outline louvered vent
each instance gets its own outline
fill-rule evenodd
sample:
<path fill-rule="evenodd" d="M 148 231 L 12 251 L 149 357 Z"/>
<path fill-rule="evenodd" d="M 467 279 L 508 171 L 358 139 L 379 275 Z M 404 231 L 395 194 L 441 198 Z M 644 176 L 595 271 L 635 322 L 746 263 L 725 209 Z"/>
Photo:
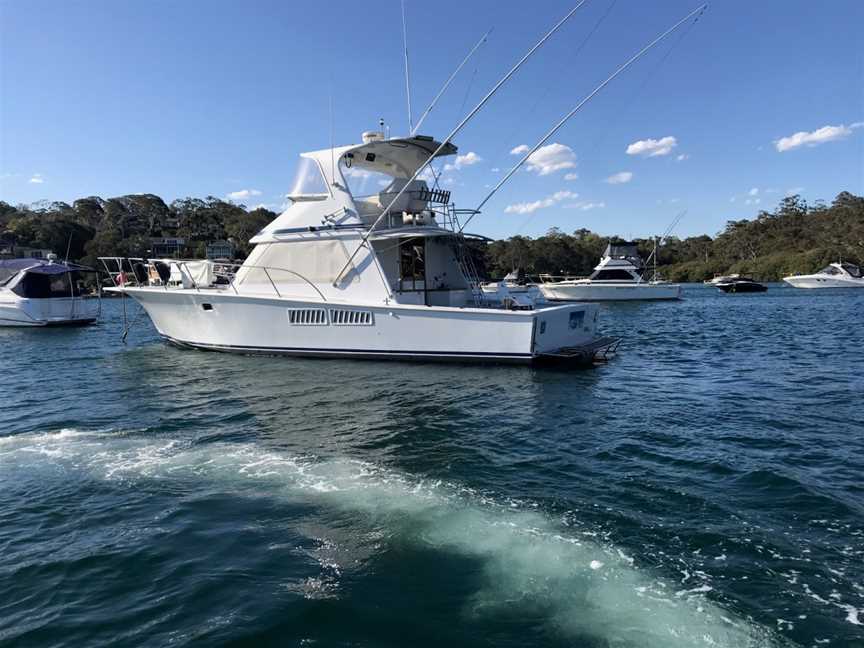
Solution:
<path fill-rule="evenodd" d="M 333 325 L 343 325 L 370 326 L 374 325 L 374 319 L 371 311 L 359 310 L 335 309 L 330 309 L 330 320 Z"/>
<path fill-rule="evenodd" d="M 327 326 L 327 321 L 326 310 L 321 308 L 311 308 L 307 309 L 288 309 L 288 313 L 289 323 L 293 325 L 310 325 Z"/>

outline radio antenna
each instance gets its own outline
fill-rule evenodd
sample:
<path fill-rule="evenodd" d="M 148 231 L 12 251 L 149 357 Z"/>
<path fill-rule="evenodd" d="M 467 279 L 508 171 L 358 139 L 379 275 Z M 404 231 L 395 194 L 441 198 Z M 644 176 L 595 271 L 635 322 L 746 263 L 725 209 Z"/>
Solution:
<path fill-rule="evenodd" d="M 473 211 L 459 230 L 460 234 L 471 220 L 503 185 L 513 176 L 520 167 L 587 103 L 607 85 L 632 64 L 683 24 L 695 16 L 697 20 L 707 8 L 708 4 L 704 4 L 691 12 L 644 47 L 616 70 L 583 99 L 549 131 L 522 157 L 487 195 Z"/>
<path fill-rule="evenodd" d="M 407 30 L 405 10 L 405 0 L 402 0 L 401 4 L 402 14 L 404 57 L 405 79 L 406 86 L 407 108 L 409 127 L 409 134 L 413 134 L 414 130 L 412 118 L 410 79 L 408 49 Z"/>
<path fill-rule="evenodd" d="M 488 101 L 548 39 L 564 25 L 587 0 L 579 0 L 575 6 L 557 23 L 512 67 L 462 120 L 418 168 L 411 177 L 383 210 L 369 228 L 333 281 L 333 286 L 338 286 L 339 281 L 361 248 L 365 246 L 368 239 L 381 221 L 389 212 L 393 205 L 406 191 L 410 187 L 412 182 L 418 178 L 430 163 L 437 156 L 449 145 L 452 139 L 482 108 Z"/>
<path fill-rule="evenodd" d="M 434 108 L 441 96 L 445 93 L 449 86 L 467 62 L 471 59 L 474 54 L 486 41 L 494 28 L 490 28 L 470 51 L 446 81 L 438 93 L 427 108 L 411 131 L 411 135 L 414 135 L 419 129 L 425 119 Z"/>

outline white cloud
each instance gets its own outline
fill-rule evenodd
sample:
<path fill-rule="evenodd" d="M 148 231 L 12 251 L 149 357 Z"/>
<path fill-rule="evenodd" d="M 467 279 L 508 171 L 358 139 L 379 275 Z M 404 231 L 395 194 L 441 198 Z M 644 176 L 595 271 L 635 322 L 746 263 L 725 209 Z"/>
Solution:
<path fill-rule="evenodd" d="M 758 195 L 759 191 L 759 189 L 755 187 L 749 190 L 748 195 L 753 196 L 754 196 Z"/>
<path fill-rule="evenodd" d="M 578 194 L 567 190 L 562 190 L 543 199 L 531 202 L 525 202 L 508 205 L 505 209 L 505 213 L 529 214 L 540 209 L 551 207 L 565 200 L 578 198 Z"/>
<path fill-rule="evenodd" d="M 463 155 L 457 155 L 453 163 L 449 165 L 449 163 L 444 166 L 444 171 L 459 170 L 466 166 L 470 166 L 478 163 L 482 161 L 482 159 L 479 155 L 472 151 L 471 151 Z"/>
<path fill-rule="evenodd" d="M 253 189 L 243 189 L 226 194 L 226 198 L 229 200 L 246 200 L 252 197 L 259 196 L 263 193 L 259 190 Z"/>
<path fill-rule="evenodd" d="M 679 154 L 676 158 L 676 160 L 680 162 L 689 159 L 690 155 L 686 153 L 681 153 L 683 154 Z"/>
<path fill-rule="evenodd" d="M 618 173 L 617 173 L 610 176 L 605 179 L 605 182 L 609 184 L 624 184 L 629 182 L 632 180 L 634 173 L 627 171 L 623 171 Z"/>
<path fill-rule="evenodd" d="M 602 201 L 598 202 L 582 201 L 565 205 L 564 206 L 565 208 L 574 209 L 578 209 L 583 211 L 587 211 L 600 208 L 605 208 L 605 202 Z"/>
<path fill-rule="evenodd" d="M 564 175 L 564 180 L 569 181 L 573 181 L 578 179 L 579 177 L 578 173 L 574 172 L 571 172 Z"/>
<path fill-rule="evenodd" d="M 626 153 L 629 155 L 641 155 L 645 157 L 663 156 L 669 154 L 673 148 L 677 146 L 677 139 L 673 136 L 667 136 L 657 140 L 653 139 L 639 140 L 627 146 Z"/>
<path fill-rule="evenodd" d="M 522 155 L 526 153 L 530 150 L 529 146 L 525 144 L 517 146 L 510 151 L 510 155 Z"/>
<path fill-rule="evenodd" d="M 491 172 L 495 173 L 499 173 L 500 172 L 500 168 L 498 167 L 493 167 L 492 169 L 491 167 Z"/>
<path fill-rule="evenodd" d="M 576 154 L 570 147 L 559 143 L 553 143 L 542 147 L 537 150 L 529 156 L 526 162 L 526 170 L 535 172 L 541 176 L 547 175 L 562 170 L 576 167 Z"/>
<path fill-rule="evenodd" d="M 847 126 L 842 124 L 837 126 L 824 126 L 811 132 L 801 131 L 774 141 L 775 148 L 779 152 L 783 152 L 796 149 L 803 146 L 812 147 L 828 142 L 843 139 L 851 135 L 853 130 L 864 126 L 864 122 L 856 122 Z"/>
<path fill-rule="evenodd" d="M 34 173 L 30 179 L 28 181 L 29 183 L 34 184 L 41 184 L 45 182 L 44 177 L 39 173 Z"/>

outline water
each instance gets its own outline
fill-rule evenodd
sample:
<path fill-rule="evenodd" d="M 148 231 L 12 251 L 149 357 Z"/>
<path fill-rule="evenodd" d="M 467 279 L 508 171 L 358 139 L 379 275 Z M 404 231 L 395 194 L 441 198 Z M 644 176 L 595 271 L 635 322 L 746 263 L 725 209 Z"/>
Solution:
<path fill-rule="evenodd" d="M 620 355 L 606 366 L 584 371 L 246 357 L 178 350 L 162 344 L 146 318 L 139 318 L 124 347 L 120 342 L 120 302 L 107 300 L 103 324 L 80 330 L 0 330 L 0 645 L 34 646 L 231 644 L 236 645 L 712 647 L 769 646 L 864 646 L 864 293 L 798 291 L 773 285 L 767 294 L 726 296 L 712 289 L 688 286 L 684 302 L 603 306 L 603 330 L 626 336 Z"/>

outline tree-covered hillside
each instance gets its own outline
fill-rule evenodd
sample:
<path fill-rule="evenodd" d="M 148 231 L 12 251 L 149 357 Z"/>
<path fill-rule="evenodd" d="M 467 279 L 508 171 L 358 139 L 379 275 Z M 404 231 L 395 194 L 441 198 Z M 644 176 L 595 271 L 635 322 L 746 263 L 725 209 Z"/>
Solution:
<path fill-rule="evenodd" d="M 182 252 L 185 256 L 203 257 L 206 243 L 219 240 L 231 240 L 242 257 L 249 252 L 248 239 L 277 216 L 274 212 L 261 208 L 249 211 L 243 206 L 224 201 L 211 196 L 204 199 L 190 198 L 178 199 L 167 205 L 160 197 L 150 194 L 135 194 L 106 199 L 95 196 L 79 199 L 71 204 L 57 202 L 12 206 L 0 200 L 0 243 L 49 249 L 64 257 L 68 246 L 70 259 L 94 265 L 97 256 L 148 256 L 151 246 L 151 238 L 166 237 L 182 238 L 185 242 Z"/>
<path fill-rule="evenodd" d="M 185 239 L 185 256 L 203 256 L 206 242 L 225 239 L 232 241 L 241 257 L 249 253 L 248 239 L 277 216 L 274 212 L 261 208 L 253 210 L 212 197 L 178 199 L 168 205 L 159 197 L 149 193 L 106 199 L 91 196 L 77 200 L 71 205 L 60 202 L 12 206 L 0 200 L 0 243 L 50 249 L 64 257 L 68 245 L 71 259 L 93 264 L 96 256 L 148 256 L 153 237 L 175 237 Z M 843 191 L 830 205 L 819 203 L 808 205 L 800 196 L 785 197 L 773 211 L 761 211 L 754 220 L 729 221 L 723 231 L 714 237 L 704 235 L 684 239 L 671 237 L 659 250 L 658 263 L 665 278 L 677 281 L 700 281 L 720 273 L 735 272 L 748 273 L 761 280 L 775 280 L 795 272 L 811 272 L 839 258 L 864 265 L 864 198 Z M 607 243 L 620 237 L 604 237 L 582 228 L 569 235 L 555 228 L 539 238 L 517 236 L 493 242 L 475 252 L 487 278 L 498 278 L 519 267 L 530 274 L 585 275 L 596 265 Z M 652 239 L 636 240 L 646 259 L 653 248 Z"/>

